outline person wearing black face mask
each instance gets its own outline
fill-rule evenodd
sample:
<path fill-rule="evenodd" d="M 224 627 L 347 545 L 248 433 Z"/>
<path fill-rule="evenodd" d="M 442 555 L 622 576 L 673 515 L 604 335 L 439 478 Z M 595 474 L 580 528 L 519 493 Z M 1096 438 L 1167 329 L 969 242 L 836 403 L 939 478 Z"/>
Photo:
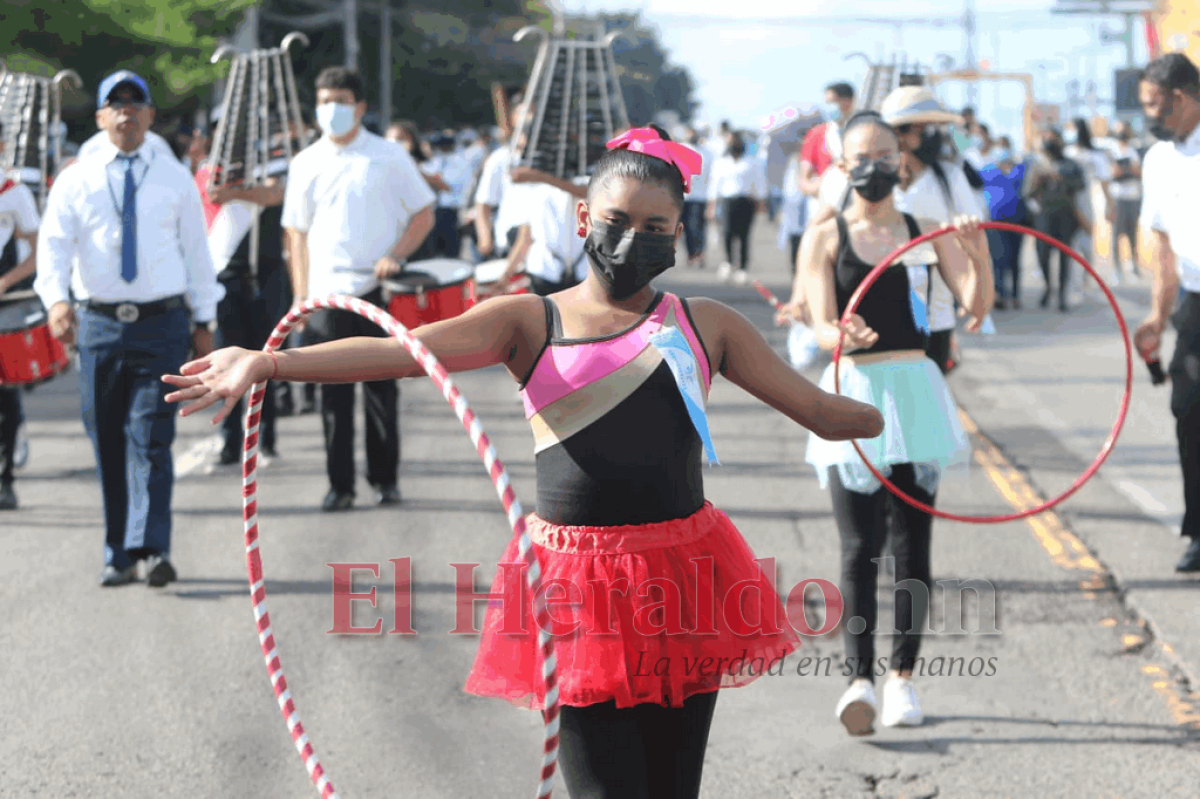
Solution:
<path fill-rule="evenodd" d="M 1168 370 L 1171 382 L 1171 410 L 1176 419 L 1176 434 L 1183 477 L 1184 511 L 1181 533 L 1192 541 L 1175 570 L 1185 573 L 1200 573 L 1200 380 L 1196 377 L 1200 372 L 1200 230 L 1195 209 L 1200 208 L 1200 144 L 1200 71 L 1184 54 L 1172 52 L 1151 62 L 1140 77 L 1139 98 L 1152 132 L 1161 139 L 1147 152 L 1142 169 L 1143 189 L 1140 225 L 1148 231 L 1148 263 L 1152 275 L 1151 312 L 1135 332 L 1135 343 L 1146 361 L 1157 361 L 1161 338 L 1168 320 L 1179 330 L 1176 345 Z"/>

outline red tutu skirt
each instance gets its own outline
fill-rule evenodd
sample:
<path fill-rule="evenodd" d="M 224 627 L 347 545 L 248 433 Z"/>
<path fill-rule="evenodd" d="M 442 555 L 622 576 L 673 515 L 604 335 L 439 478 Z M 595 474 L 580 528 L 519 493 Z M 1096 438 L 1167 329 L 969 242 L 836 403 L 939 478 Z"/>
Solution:
<path fill-rule="evenodd" d="M 645 702 L 678 707 L 691 695 L 744 685 L 767 673 L 780 673 L 783 658 L 800 644 L 771 581 L 728 516 L 708 503 L 688 518 L 643 525 L 599 527 L 553 525 L 531 514 L 526 523 L 541 568 L 557 665 L 561 705 L 582 706 L 613 700 L 622 708 Z M 520 707 L 543 709 L 545 694 L 533 602 L 514 537 L 505 550 L 492 590 L 477 656 L 464 690 L 473 695 L 503 698 Z"/>

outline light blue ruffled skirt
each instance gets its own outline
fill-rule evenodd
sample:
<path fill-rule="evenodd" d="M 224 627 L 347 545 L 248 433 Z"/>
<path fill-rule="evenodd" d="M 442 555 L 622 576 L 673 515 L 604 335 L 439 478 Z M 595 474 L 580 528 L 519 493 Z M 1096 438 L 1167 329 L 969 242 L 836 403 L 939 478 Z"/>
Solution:
<path fill-rule="evenodd" d="M 928 491 L 936 491 L 941 474 L 956 466 L 967 467 L 972 452 L 969 438 L 960 421 L 956 404 L 942 374 L 931 359 L 914 356 L 900 355 L 896 359 L 856 364 L 843 357 L 840 378 L 842 395 L 870 404 L 882 413 L 885 432 L 873 439 L 860 439 L 858 443 L 869 461 L 888 478 L 893 464 L 911 463 L 917 465 L 918 484 Z M 865 466 L 850 441 L 828 441 L 810 433 L 805 460 L 816 469 L 821 489 L 827 488 L 830 467 L 837 467 L 844 486 L 856 492 L 873 493 L 881 484 Z M 833 367 L 832 363 L 821 377 L 820 388 L 834 393 Z"/>

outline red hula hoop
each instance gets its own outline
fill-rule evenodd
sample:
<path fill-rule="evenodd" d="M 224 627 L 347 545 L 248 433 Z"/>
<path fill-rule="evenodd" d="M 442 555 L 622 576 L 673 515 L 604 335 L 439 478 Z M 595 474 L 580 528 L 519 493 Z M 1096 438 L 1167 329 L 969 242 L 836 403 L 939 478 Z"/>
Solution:
<path fill-rule="evenodd" d="M 1010 231 L 1029 235 L 1060 250 L 1082 266 L 1097 282 L 1104 293 L 1117 320 L 1126 354 L 1126 373 L 1125 388 L 1116 421 L 1100 452 L 1084 473 L 1066 490 L 1060 495 L 1032 508 L 1006 515 L 992 516 L 975 516 L 955 514 L 939 510 L 923 503 L 908 495 L 888 480 L 866 457 L 857 440 L 850 442 L 869 470 L 889 491 L 912 507 L 934 516 L 955 521 L 978 524 L 992 524 L 1018 520 L 1036 515 L 1057 505 L 1078 491 L 1100 468 L 1114 447 L 1127 415 L 1132 393 L 1134 366 L 1133 353 L 1128 329 L 1115 297 L 1109 288 L 1085 259 L 1063 243 L 1039 231 L 1023 226 L 1000 222 L 982 222 L 980 228 Z M 956 230 L 952 225 L 920 236 L 906 243 L 893 252 L 871 271 L 852 295 L 841 320 L 843 324 L 854 314 L 865 293 L 894 262 L 911 249 Z M 844 331 L 839 336 L 833 355 L 835 392 L 840 393 L 840 359 L 845 336 Z"/>

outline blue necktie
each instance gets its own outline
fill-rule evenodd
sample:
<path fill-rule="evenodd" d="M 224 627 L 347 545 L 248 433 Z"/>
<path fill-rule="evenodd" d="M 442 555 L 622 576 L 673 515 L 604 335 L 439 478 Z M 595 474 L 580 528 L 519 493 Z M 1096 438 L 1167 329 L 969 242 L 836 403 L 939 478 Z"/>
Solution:
<path fill-rule="evenodd" d="M 119 159 L 125 162 L 124 197 L 122 208 L 122 220 L 121 276 L 127 282 L 131 282 L 136 278 L 137 270 L 136 186 L 133 173 L 133 165 L 138 156 L 118 155 Z"/>

